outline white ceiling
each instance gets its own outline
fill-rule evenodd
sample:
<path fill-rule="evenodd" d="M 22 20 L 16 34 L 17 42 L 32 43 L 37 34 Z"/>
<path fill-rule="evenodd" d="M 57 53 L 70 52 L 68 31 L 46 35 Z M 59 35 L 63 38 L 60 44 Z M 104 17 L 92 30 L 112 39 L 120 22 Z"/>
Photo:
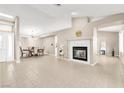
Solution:
<path fill-rule="evenodd" d="M 71 17 L 74 16 L 87 16 L 96 18 L 98 17 L 102 17 L 114 14 L 120 13 L 124 13 L 124 5 L 97 5 L 93 4 L 95 5 L 88 4 L 90 5 L 76 4 L 64 4 L 61 6 L 59 6 L 59 7 L 53 4 L 37 4 L 39 5 L 33 4 L 35 5 L 0 5 L 0 12 L 8 14 L 14 16 L 19 16 L 20 18 L 20 33 L 23 34 L 27 35 L 38 34 L 42 34 L 54 31 L 60 30 L 62 29 L 71 27 Z M 74 14 L 75 12 L 75 15 L 71 15 L 73 11 L 73 13 Z M 33 31 L 35 33 L 32 33 L 32 29 Z"/>
<path fill-rule="evenodd" d="M 45 11 L 43 12 L 46 13 L 52 16 L 54 16 L 58 17 L 59 16 L 57 15 L 62 16 L 66 14 L 71 14 L 73 12 L 77 12 L 78 15 L 76 16 L 90 16 L 97 17 L 106 16 L 118 13 L 123 13 L 124 11 L 124 5 L 118 4 L 114 5 L 114 4 L 112 5 L 108 4 L 104 5 L 106 4 L 63 4 L 63 5 L 58 7 L 55 5 L 50 5 L 46 4 L 48 5 L 30 5 L 33 7 L 41 11 Z"/>

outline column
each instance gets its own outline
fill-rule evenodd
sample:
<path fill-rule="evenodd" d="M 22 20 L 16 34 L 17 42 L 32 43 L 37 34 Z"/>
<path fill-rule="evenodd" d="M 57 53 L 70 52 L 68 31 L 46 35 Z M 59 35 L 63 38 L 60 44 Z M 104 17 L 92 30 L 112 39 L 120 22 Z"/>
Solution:
<path fill-rule="evenodd" d="M 20 51 L 19 44 L 20 40 L 18 39 L 20 39 L 19 34 L 19 18 L 20 17 L 16 16 L 15 21 L 15 55 L 16 63 L 20 63 Z"/>
<path fill-rule="evenodd" d="M 124 32 L 122 31 L 120 31 L 119 34 L 119 56 L 122 62 L 124 61 L 124 57 L 123 59 L 124 55 Z"/>
<path fill-rule="evenodd" d="M 94 29 L 93 27 L 93 64 L 97 63 L 97 32 L 98 30 L 96 26 Z"/>

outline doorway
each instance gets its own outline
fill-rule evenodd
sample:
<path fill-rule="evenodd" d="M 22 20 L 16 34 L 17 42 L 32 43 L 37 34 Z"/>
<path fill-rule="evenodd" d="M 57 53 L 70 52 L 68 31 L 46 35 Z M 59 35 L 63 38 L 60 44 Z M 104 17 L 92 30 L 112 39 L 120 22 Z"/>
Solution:
<path fill-rule="evenodd" d="M 96 36 L 97 40 L 97 62 L 108 63 L 106 64 L 115 62 L 120 62 L 121 57 L 122 59 L 123 53 L 123 27 L 124 25 L 122 24 L 118 24 L 114 25 L 111 25 L 104 27 L 99 28 L 97 31 L 97 38 Z"/>
<path fill-rule="evenodd" d="M 8 20 L 0 19 L 0 62 L 10 62 L 14 61 L 14 33 L 13 28 L 14 24 L 13 24 L 9 21 Z"/>

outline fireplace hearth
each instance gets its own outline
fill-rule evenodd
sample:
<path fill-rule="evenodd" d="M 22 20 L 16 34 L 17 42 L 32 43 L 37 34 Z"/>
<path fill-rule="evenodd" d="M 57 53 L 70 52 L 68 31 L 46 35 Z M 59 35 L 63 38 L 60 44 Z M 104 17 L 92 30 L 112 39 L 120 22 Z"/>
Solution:
<path fill-rule="evenodd" d="M 87 59 L 87 47 L 73 47 L 73 59 L 85 61 L 87 61 L 88 57 Z"/>

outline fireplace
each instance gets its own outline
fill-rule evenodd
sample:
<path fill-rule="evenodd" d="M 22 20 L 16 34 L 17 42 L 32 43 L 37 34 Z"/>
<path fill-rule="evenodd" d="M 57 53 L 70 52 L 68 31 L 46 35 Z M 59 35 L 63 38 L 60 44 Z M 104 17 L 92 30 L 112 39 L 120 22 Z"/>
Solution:
<path fill-rule="evenodd" d="M 87 47 L 73 47 L 73 59 L 85 61 L 87 61 L 88 57 L 87 59 Z"/>

